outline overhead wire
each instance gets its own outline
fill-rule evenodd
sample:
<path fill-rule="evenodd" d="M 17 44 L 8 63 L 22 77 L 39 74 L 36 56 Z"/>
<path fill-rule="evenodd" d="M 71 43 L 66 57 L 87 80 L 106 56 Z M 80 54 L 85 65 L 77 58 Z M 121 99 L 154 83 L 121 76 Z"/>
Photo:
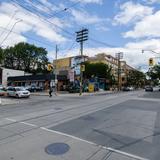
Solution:
<path fill-rule="evenodd" d="M 43 42 L 45 41 L 38 40 L 30 36 L 26 35 L 23 34 L 23 36 L 34 41 L 38 42 L 42 44 L 46 44 L 44 45 L 49 46 L 53 48 L 53 45 Z M 22 35 L 21 34 L 12 30 L 10 30 L 6 28 L 0 26 L 1 29 L 6 30 L 18 35 Z"/>
<path fill-rule="evenodd" d="M 9 28 L 8 27 L 15 16 L 17 12 L 18 11 L 14 11 L 14 12 L 9 21 L 5 27 L 5 28 Z M 1 38 L 5 32 L 5 30 L 3 30 L 0 35 Z"/>
<path fill-rule="evenodd" d="M 31 14 L 30 12 L 32 12 L 33 17 L 34 15 L 34 17 L 38 17 L 41 21 L 46 22 L 51 25 L 53 25 L 52 27 L 53 29 L 53 26 L 57 27 L 59 29 L 68 35 L 68 38 L 73 38 L 74 34 L 64 29 L 58 25 L 54 23 L 43 17 L 43 18 L 36 14 L 33 14 L 32 10 L 31 10 L 28 8 L 19 3 L 18 4 L 16 0 L 12 0 L 15 2 L 15 5 L 18 5 L 24 9 L 28 11 L 28 14 Z"/>
<path fill-rule="evenodd" d="M 75 37 L 75 34 L 72 33 L 63 28 L 56 24 L 43 17 L 43 18 L 37 15 L 38 14 L 33 14 L 33 16 L 39 17 L 41 21 L 49 23 L 49 24 L 54 26 L 61 30 L 63 32 L 67 34 L 68 36 L 66 37 L 71 38 Z M 89 37 L 89 40 L 94 42 L 108 47 L 113 47 L 111 48 L 117 47 L 117 46 L 109 44 L 105 42 L 95 39 L 91 37 L 90 39 Z M 32 10 L 31 10 L 19 3 L 17 3 L 17 0 L 13 0 L 15 3 L 21 7 L 26 10 L 31 14 L 30 12 L 34 13 L 33 12 Z"/>

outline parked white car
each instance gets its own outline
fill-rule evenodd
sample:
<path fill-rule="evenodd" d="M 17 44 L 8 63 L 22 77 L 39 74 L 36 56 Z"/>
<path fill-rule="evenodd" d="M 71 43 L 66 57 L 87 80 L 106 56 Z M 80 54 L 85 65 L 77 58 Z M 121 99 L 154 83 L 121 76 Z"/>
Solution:
<path fill-rule="evenodd" d="M 30 92 L 23 87 L 8 87 L 7 90 L 7 95 L 13 97 L 21 98 L 22 97 L 27 97 L 27 99 L 30 95 Z"/>

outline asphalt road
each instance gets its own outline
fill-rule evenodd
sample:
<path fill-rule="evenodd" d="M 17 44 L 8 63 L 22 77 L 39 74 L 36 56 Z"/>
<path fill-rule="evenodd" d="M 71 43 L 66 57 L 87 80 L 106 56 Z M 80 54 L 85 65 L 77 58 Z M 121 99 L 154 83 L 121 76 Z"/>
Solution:
<path fill-rule="evenodd" d="M 54 159 L 62 160 L 60 159 L 69 160 L 99 160 L 97 159 L 106 160 L 129 160 L 138 159 L 137 156 L 153 160 L 159 160 L 160 155 L 159 151 L 160 145 L 160 118 L 159 113 L 160 109 L 160 92 L 146 93 L 143 91 L 137 91 L 133 92 L 129 92 L 92 96 L 60 96 L 51 98 L 44 96 L 34 96 L 23 103 L 1 106 L 0 109 L 0 159 L 7 160 L 13 159 L 20 160 L 47 160 Z M 52 143 L 61 143 L 69 144 L 70 149 L 67 153 L 58 155 L 51 155 L 46 153 L 46 146 Z M 116 150 L 112 151 L 108 150 L 108 147 Z"/>

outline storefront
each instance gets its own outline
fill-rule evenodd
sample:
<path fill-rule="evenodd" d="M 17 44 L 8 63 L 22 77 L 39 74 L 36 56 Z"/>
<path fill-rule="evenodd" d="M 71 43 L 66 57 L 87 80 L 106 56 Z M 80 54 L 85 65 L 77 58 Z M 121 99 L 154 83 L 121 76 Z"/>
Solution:
<path fill-rule="evenodd" d="M 50 85 L 54 85 L 55 84 L 51 82 L 54 82 L 55 78 L 55 76 L 53 75 L 47 74 L 45 75 L 34 75 L 24 76 L 8 77 L 8 86 L 34 86 L 32 85 L 43 88 L 45 90 L 47 90 L 48 89 Z M 57 89 L 60 90 L 63 84 L 67 84 L 68 81 L 67 76 L 62 75 L 58 75 L 57 78 L 58 82 Z"/>

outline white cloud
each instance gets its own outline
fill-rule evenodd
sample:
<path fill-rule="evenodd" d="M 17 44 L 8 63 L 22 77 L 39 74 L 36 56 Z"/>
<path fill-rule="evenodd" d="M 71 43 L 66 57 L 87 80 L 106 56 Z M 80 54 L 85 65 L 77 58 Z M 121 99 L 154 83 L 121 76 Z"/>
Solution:
<path fill-rule="evenodd" d="M 83 3 L 91 3 L 102 4 L 103 2 L 103 0 L 82 0 L 79 2 Z M 71 0 L 70 1 L 74 2 L 78 2 L 80 1 L 78 0 Z"/>
<path fill-rule="evenodd" d="M 93 24 L 98 23 L 103 21 L 104 20 L 95 15 L 91 15 L 87 12 L 83 10 L 72 10 L 71 13 L 74 18 L 74 22 L 75 21 L 80 24 Z"/>
<path fill-rule="evenodd" d="M 134 2 L 130 1 L 128 2 L 127 2 L 120 6 L 120 11 L 121 9 L 120 13 L 117 14 L 114 18 L 113 24 L 117 25 L 118 24 L 122 24 L 124 25 L 129 23 L 132 22 L 138 21 L 142 19 L 146 16 L 152 14 L 153 10 L 153 8 L 147 6 L 143 6 L 143 5 L 136 3 L 132 3 Z"/>
<path fill-rule="evenodd" d="M 11 3 L 8 3 L 4 2 L 6 3 L 1 3 L 0 8 L 0 19 L 1 19 L 0 23 L 0 27 L 1 27 L 5 28 L 7 24 L 11 19 L 12 16 L 17 9 L 18 8 L 18 11 L 13 19 L 11 24 L 8 26 L 7 30 L 10 30 L 18 19 L 22 19 L 23 21 L 16 24 L 13 30 L 15 32 L 19 34 L 20 35 L 14 36 L 12 37 L 12 41 L 6 40 L 5 45 L 8 41 L 8 45 L 13 45 L 14 43 L 21 42 L 22 40 L 26 41 L 26 38 L 21 34 L 23 33 L 34 32 L 34 33 L 51 42 L 62 42 L 66 41 L 66 38 L 61 35 L 58 31 L 60 32 L 54 24 L 59 26 L 63 28 L 66 25 L 60 21 L 61 20 L 57 18 L 53 18 L 49 20 L 53 23 L 53 25 L 39 18 L 39 17 L 32 13 L 30 13 L 20 7 L 16 7 Z M 1 39 L 3 39 L 6 35 L 8 31 L 5 31 L 5 33 Z"/>
<path fill-rule="evenodd" d="M 119 52 L 123 52 L 123 56 L 124 55 L 122 60 L 124 60 L 131 66 L 135 68 L 140 68 L 141 66 L 141 70 L 145 72 L 147 71 L 149 67 L 148 64 L 148 59 L 152 57 L 156 57 L 157 55 L 154 54 L 150 51 L 148 50 L 153 50 L 159 53 L 160 53 L 159 47 L 160 41 L 160 39 L 153 39 L 149 40 L 146 40 L 137 42 L 133 42 L 127 43 L 124 47 L 120 48 L 101 47 L 93 48 L 85 48 L 84 51 L 84 55 L 91 56 L 93 56 L 99 53 L 104 53 L 109 54 L 113 56 L 115 56 L 115 54 Z M 67 57 L 79 55 L 79 49 L 74 49 L 67 53 L 66 56 Z M 147 50 L 143 53 L 142 54 L 142 49 Z"/>
<path fill-rule="evenodd" d="M 149 4 L 158 3 L 160 3 L 160 0 L 145 0 L 143 1 Z"/>
<path fill-rule="evenodd" d="M 160 37 L 160 11 L 158 11 L 154 14 L 146 17 L 144 19 L 136 24 L 133 30 L 129 31 L 124 34 L 124 37 L 138 38 L 147 37 Z"/>

